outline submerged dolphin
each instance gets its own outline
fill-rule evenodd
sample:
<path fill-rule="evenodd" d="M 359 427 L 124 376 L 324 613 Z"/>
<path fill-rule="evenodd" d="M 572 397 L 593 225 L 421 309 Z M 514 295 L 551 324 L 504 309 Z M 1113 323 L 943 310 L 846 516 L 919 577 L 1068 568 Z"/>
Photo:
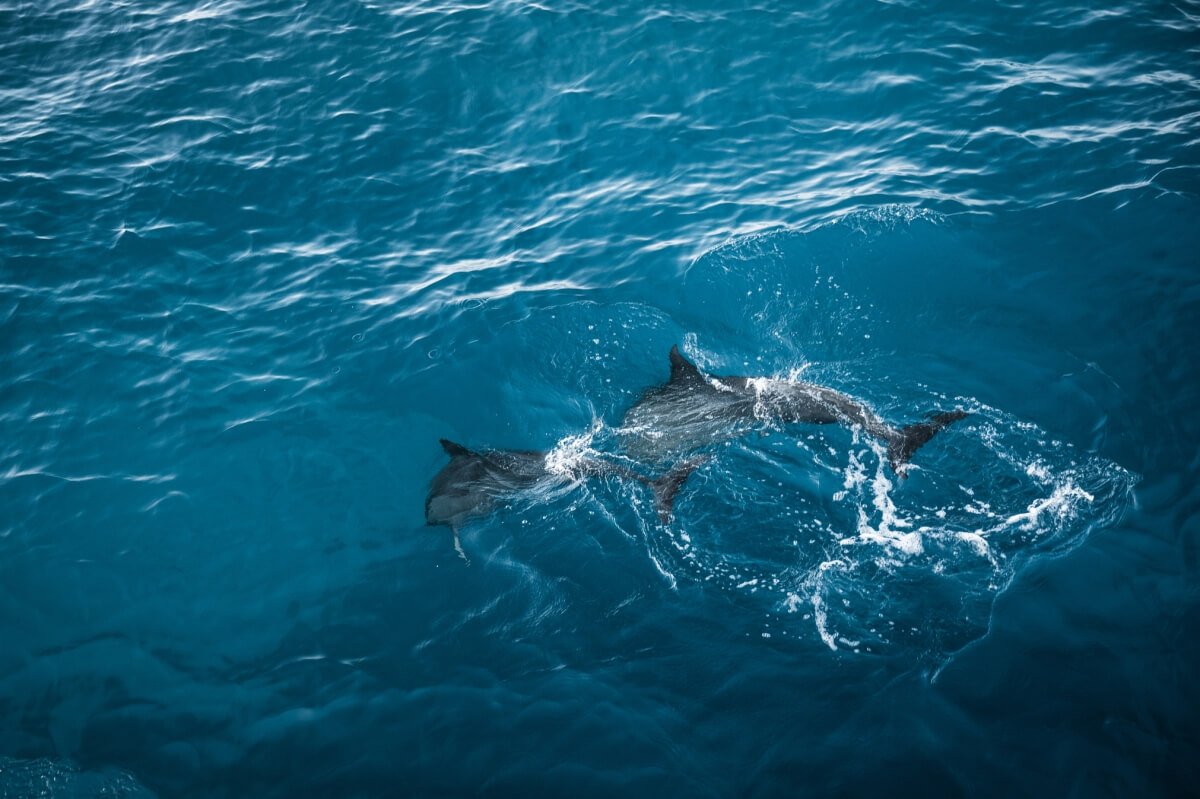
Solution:
<path fill-rule="evenodd" d="M 864 405 L 833 389 L 805 382 L 763 377 L 717 376 L 706 377 L 673 346 L 670 352 L 671 376 L 667 383 L 647 390 L 625 414 L 622 424 L 629 453 L 638 458 L 673 455 L 737 437 L 760 427 L 763 421 L 858 425 L 887 445 L 889 466 L 901 477 L 906 477 L 906 466 L 913 454 L 939 431 L 969 414 L 960 410 L 928 415 L 928 420 L 897 429 L 890 426 Z"/>
<path fill-rule="evenodd" d="M 592 458 L 583 458 L 563 469 L 552 469 L 547 461 L 549 453 L 531 450 L 492 450 L 477 452 L 442 438 L 440 442 L 451 461 L 433 477 L 426 503 L 426 518 L 429 525 L 446 524 L 454 531 L 456 551 L 466 560 L 457 531 L 468 519 L 488 514 L 520 493 L 541 484 L 567 483 L 585 478 L 614 476 L 642 483 L 652 489 L 659 520 L 665 523 L 670 519 L 676 495 L 692 471 L 706 459 L 698 458 L 676 466 L 657 479 L 652 479 L 619 465 Z"/>

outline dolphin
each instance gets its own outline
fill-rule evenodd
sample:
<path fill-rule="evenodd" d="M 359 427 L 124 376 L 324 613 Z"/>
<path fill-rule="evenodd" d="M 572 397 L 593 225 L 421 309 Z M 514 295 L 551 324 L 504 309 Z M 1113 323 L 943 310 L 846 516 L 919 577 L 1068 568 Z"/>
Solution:
<path fill-rule="evenodd" d="M 474 451 L 444 438 L 439 441 L 450 460 L 433 478 L 425 506 L 427 525 L 448 525 L 453 531 L 456 551 L 469 563 L 458 536 L 458 530 L 469 519 L 487 515 L 516 496 L 540 485 L 562 485 L 590 477 L 616 477 L 638 482 L 652 489 L 659 520 L 665 524 L 670 520 L 676 496 L 691 472 L 708 458 L 701 457 L 679 464 L 657 479 L 651 479 L 621 465 L 593 458 L 583 458 L 562 468 L 552 468 L 548 461 L 550 453 L 536 450 L 496 450 Z"/>
<path fill-rule="evenodd" d="M 859 401 L 832 389 L 811 383 L 766 377 L 706 376 L 673 345 L 669 355 L 672 372 L 667 383 L 647 390 L 624 415 L 622 426 L 626 449 L 631 456 L 655 460 L 742 436 L 767 422 L 857 425 L 886 444 L 889 466 L 901 478 L 907 477 L 907 464 L 916 451 L 946 427 L 970 414 L 961 410 L 929 414 L 926 421 L 894 429 Z"/>

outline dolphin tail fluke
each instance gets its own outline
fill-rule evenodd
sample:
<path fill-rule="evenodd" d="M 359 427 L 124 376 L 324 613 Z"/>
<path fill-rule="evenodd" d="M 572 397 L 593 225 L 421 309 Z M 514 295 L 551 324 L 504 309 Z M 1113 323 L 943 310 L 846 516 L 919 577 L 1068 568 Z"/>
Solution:
<path fill-rule="evenodd" d="M 931 440 L 936 434 L 953 423 L 969 415 L 967 411 L 956 410 L 931 415 L 928 421 L 905 426 L 897 432 L 897 436 L 888 443 L 888 462 L 893 471 L 903 479 L 907 476 L 906 466 L 916 451 Z"/>
<path fill-rule="evenodd" d="M 673 510 L 673 504 L 678 493 L 692 472 L 711 457 L 703 456 L 685 462 L 674 467 L 661 477 L 649 482 L 654 494 L 655 504 L 659 520 L 663 524 L 669 523 Z"/>

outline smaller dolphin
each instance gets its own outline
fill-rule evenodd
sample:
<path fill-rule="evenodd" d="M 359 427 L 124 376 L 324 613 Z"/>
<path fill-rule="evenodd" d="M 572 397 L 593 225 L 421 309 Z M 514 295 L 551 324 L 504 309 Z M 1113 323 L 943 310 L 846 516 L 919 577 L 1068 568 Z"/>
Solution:
<path fill-rule="evenodd" d="M 938 432 L 969 414 L 960 410 L 930 414 L 926 421 L 895 429 L 863 404 L 838 391 L 811 383 L 764 377 L 706 376 L 673 345 L 670 353 L 671 375 L 667 383 L 647 390 L 625 414 L 622 424 L 630 454 L 640 458 L 659 459 L 745 435 L 766 421 L 821 424 L 838 423 L 857 425 L 887 445 L 889 467 L 902 478 L 906 476 L 907 464 L 915 452 Z"/>
<path fill-rule="evenodd" d="M 677 493 L 693 470 L 708 458 L 700 457 L 676 466 L 657 479 L 652 479 L 622 466 L 593 458 L 583 458 L 564 469 L 551 469 L 547 462 L 548 452 L 529 450 L 491 450 L 477 452 L 443 438 L 439 441 L 451 460 L 433 478 L 425 506 L 427 525 L 444 524 L 452 528 L 456 551 L 469 563 L 458 536 L 458 530 L 468 519 L 487 515 L 516 495 L 540 484 L 568 483 L 588 477 L 614 476 L 641 483 L 652 489 L 659 520 L 664 523 L 669 521 Z"/>

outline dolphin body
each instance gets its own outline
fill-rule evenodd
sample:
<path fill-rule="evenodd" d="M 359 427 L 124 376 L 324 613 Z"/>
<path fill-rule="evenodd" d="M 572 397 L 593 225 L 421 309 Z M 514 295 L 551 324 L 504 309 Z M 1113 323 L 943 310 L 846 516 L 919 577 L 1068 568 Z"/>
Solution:
<path fill-rule="evenodd" d="M 629 455 L 649 460 L 660 460 L 725 440 L 736 438 L 760 427 L 764 421 L 823 424 L 838 423 L 857 425 L 887 445 L 889 467 L 902 478 L 906 477 L 907 465 L 915 452 L 938 432 L 969 414 L 959 410 L 928 415 L 926 421 L 897 429 L 888 425 L 867 407 L 844 394 L 816 384 L 774 378 L 731 376 L 705 376 L 673 346 L 670 352 L 671 375 L 667 383 L 647 390 L 626 413 L 621 425 Z"/>
<path fill-rule="evenodd" d="M 466 561 L 457 530 L 469 519 L 487 515 L 516 496 L 540 485 L 564 484 L 589 477 L 617 477 L 638 482 L 652 489 L 659 520 L 664 523 L 669 521 L 676 495 L 690 474 L 706 458 L 696 458 L 676 466 L 657 479 L 652 479 L 620 465 L 592 458 L 583 458 L 565 470 L 551 469 L 547 461 L 549 453 L 532 450 L 490 450 L 477 452 L 443 438 L 439 442 L 451 460 L 433 478 L 425 506 L 427 525 L 448 525 L 454 531 L 455 548 Z"/>

